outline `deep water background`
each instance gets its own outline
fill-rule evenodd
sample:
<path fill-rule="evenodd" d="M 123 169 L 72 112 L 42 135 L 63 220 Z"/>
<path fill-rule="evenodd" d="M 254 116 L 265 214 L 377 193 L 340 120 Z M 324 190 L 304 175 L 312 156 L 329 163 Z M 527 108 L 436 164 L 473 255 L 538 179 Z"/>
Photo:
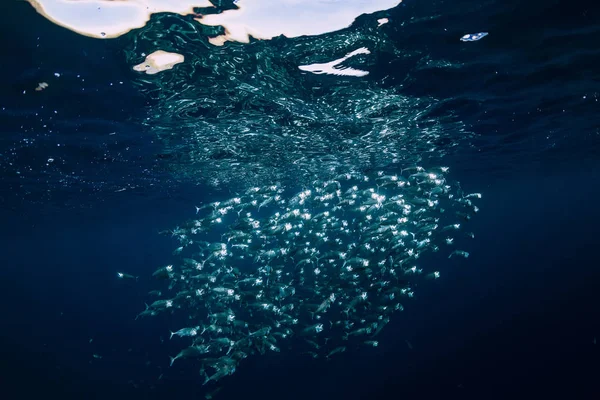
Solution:
<path fill-rule="evenodd" d="M 600 68 L 600 13 L 596 5 L 577 1 L 489 2 L 406 2 L 391 13 L 392 23 L 437 16 L 411 25 L 395 39 L 408 49 L 425 50 L 433 60 L 456 56 L 466 64 L 450 71 L 417 66 L 410 61 L 384 60 L 370 69 L 374 77 L 385 77 L 385 85 L 402 84 L 404 94 L 435 96 L 477 135 L 472 144 L 447 156 L 443 161 L 466 192 L 482 192 L 479 215 L 468 223 L 475 234 L 469 258 L 439 267 L 444 278 L 419 287 L 414 300 L 381 332 L 379 348 L 344 353 L 328 362 L 300 357 L 291 351 L 250 358 L 224 384 L 218 398 L 323 399 L 557 398 L 594 399 L 600 395 L 600 347 L 593 340 L 600 337 L 600 256 L 598 251 L 600 178 Z M 168 236 L 157 235 L 194 215 L 194 205 L 223 195 L 218 189 L 171 176 L 159 143 L 129 118 L 148 102 L 131 84 L 132 74 L 122 58 L 118 41 L 97 41 L 77 36 L 42 19 L 25 3 L 4 2 L 1 12 L 0 105 L 12 111 L 0 114 L 0 299 L 2 350 L 0 370 L 3 398 L 121 399 L 202 398 L 204 391 L 195 369 L 166 368 L 174 348 L 160 342 L 161 335 L 168 340 L 164 320 L 134 320 L 152 287 L 149 276 L 157 267 L 169 263 L 174 245 Z M 52 94 L 50 106 L 72 114 L 78 133 L 63 124 L 56 132 L 38 139 L 36 145 L 24 145 L 23 124 L 35 130 L 33 113 L 40 112 L 38 129 L 52 117 L 22 93 L 58 70 L 64 79 L 62 95 Z M 59 142 L 68 148 L 61 156 L 76 166 L 78 183 L 64 183 L 71 171 L 43 167 Z M 482 41 L 463 45 L 457 40 L 463 33 L 490 31 Z M 89 92 L 81 93 L 71 83 L 80 72 L 88 76 Z M 114 275 L 121 270 L 140 277 L 139 282 L 118 281 Z M 108 139 L 105 133 L 119 130 L 119 140 Z"/>

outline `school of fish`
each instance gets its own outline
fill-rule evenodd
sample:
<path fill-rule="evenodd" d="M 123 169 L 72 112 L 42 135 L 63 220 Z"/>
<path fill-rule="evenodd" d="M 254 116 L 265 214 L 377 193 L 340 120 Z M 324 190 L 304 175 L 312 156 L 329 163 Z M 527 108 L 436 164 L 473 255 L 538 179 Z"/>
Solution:
<path fill-rule="evenodd" d="M 326 181 L 316 181 L 293 195 L 278 185 L 251 188 L 230 199 L 197 207 L 195 218 L 169 232 L 180 245 L 175 251 L 178 262 L 160 268 L 153 274 L 155 279 L 166 280 L 163 290 L 149 293 L 160 298 L 149 302 L 138 317 L 149 317 L 164 313 L 180 313 L 190 324 L 172 328 L 169 338 L 182 344 L 182 350 L 171 357 L 171 366 L 183 359 L 194 359 L 204 383 L 216 382 L 234 373 L 248 355 L 280 352 L 281 346 L 291 347 L 314 358 L 328 358 L 359 346 L 379 346 L 378 335 L 396 313 L 403 310 L 403 303 L 414 296 L 415 285 L 425 279 L 438 279 L 441 272 L 420 264 L 422 254 L 438 252 L 445 257 L 468 257 L 469 253 L 454 246 L 475 236 L 464 227 L 479 208 L 474 204 L 482 195 L 478 193 L 466 194 L 446 181 L 447 167 L 427 169 L 416 166 L 392 174 L 381 171 L 370 174 L 348 173 Z"/>

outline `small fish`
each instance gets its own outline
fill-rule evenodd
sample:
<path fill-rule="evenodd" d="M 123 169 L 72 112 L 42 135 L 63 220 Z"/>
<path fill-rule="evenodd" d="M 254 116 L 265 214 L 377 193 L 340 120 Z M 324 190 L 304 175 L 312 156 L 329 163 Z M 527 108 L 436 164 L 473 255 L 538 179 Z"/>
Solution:
<path fill-rule="evenodd" d="M 308 335 L 317 334 L 323 331 L 324 327 L 325 326 L 321 323 L 319 323 L 314 325 L 313 325 L 306 328 L 301 331 L 301 335 Z"/>
<path fill-rule="evenodd" d="M 170 338 L 171 340 L 174 335 L 176 335 L 180 337 L 193 337 L 197 335 L 200 327 L 196 325 L 196 327 L 183 328 L 175 332 L 170 331 Z"/>
<path fill-rule="evenodd" d="M 265 327 L 253 332 L 252 332 L 248 335 L 251 337 L 260 337 L 265 336 L 269 334 L 271 330 L 271 327 Z"/>
<path fill-rule="evenodd" d="M 466 258 L 470 257 L 469 256 L 469 253 L 465 251 L 459 250 L 454 250 L 448 257 L 448 258 L 452 258 L 452 256 L 460 256 Z"/>
<path fill-rule="evenodd" d="M 340 346 L 330 351 L 326 356 L 327 360 L 328 359 L 332 356 L 346 351 L 346 346 Z"/>
<path fill-rule="evenodd" d="M 121 272 L 117 272 L 117 277 L 120 279 L 135 279 L 137 282 L 138 278 L 138 277 L 125 273 Z"/>
<path fill-rule="evenodd" d="M 174 357 L 170 357 L 170 366 L 172 366 L 177 359 L 183 358 L 187 358 L 198 357 L 204 354 L 208 353 L 209 349 L 205 346 L 191 346 L 182 350 Z"/>
<path fill-rule="evenodd" d="M 173 265 L 167 265 L 167 266 L 160 268 L 151 275 L 157 278 L 163 278 L 161 279 L 171 278 L 173 274 Z"/>
<path fill-rule="evenodd" d="M 228 375 L 230 375 L 234 373 L 236 369 L 235 366 L 230 366 L 226 365 L 216 371 L 212 376 L 208 376 L 205 372 L 204 374 L 205 376 L 205 380 L 203 384 L 204 385 L 205 385 L 211 381 L 215 382 Z"/>
<path fill-rule="evenodd" d="M 218 393 L 222 388 L 223 387 L 218 387 L 205 395 L 205 398 L 208 400 L 213 399 Z"/>

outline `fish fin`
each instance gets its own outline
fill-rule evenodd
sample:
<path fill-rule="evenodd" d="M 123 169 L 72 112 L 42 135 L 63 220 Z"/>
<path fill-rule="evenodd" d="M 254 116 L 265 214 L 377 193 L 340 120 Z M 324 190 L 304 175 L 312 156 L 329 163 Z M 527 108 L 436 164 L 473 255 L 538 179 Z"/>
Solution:
<path fill-rule="evenodd" d="M 174 334 L 174 332 L 170 331 L 170 340 L 171 340 Z"/>
<path fill-rule="evenodd" d="M 176 357 L 169 357 L 170 359 L 170 367 L 172 366 L 176 359 Z"/>

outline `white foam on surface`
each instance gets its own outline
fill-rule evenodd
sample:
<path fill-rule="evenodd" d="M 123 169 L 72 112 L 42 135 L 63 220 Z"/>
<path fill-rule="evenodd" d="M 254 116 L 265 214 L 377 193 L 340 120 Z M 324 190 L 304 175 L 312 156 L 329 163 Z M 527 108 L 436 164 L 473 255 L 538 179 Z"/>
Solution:
<path fill-rule="evenodd" d="M 378 28 L 379 27 L 385 24 L 389 23 L 389 19 L 387 18 L 382 18 L 377 20 L 378 24 Z"/>
<path fill-rule="evenodd" d="M 147 56 L 144 62 L 133 67 L 134 71 L 143 72 L 147 74 L 152 75 L 165 70 L 172 69 L 177 64 L 184 62 L 185 56 L 175 53 L 166 52 L 162 50 L 158 50 Z"/>
<path fill-rule="evenodd" d="M 298 67 L 300 70 L 317 74 L 325 74 L 341 76 L 349 76 L 360 77 L 368 75 L 369 72 L 348 67 L 339 67 L 337 66 L 355 55 L 362 54 L 370 54 L 370 51 L 366 47 L 362 47 L 347 54 L 343 57 L 327 63 L 304 65 Z"/>

